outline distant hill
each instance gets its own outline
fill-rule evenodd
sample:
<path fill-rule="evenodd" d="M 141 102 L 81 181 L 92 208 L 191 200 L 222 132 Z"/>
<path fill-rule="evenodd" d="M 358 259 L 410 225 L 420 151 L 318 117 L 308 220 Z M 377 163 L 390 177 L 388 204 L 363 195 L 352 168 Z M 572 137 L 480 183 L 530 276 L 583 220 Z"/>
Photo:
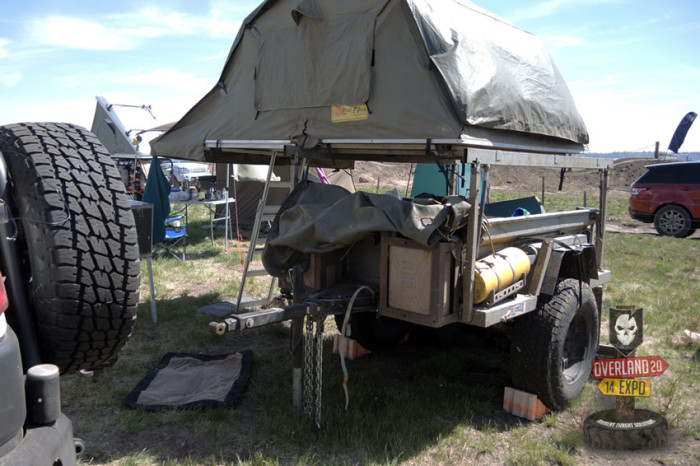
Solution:
<path fill-rule="evenodd" d="M 654 159 L 654 152 L 650 151 L 645 151 L 643 152 L 626 152 L 592 153 L 585 153 L 586 156 L 606 158 L 613 158 L 617 159 L 622 158 L 647 158 Z M 660 159 L 678 160 L 700 160 L 700 152 L 680 152 L 678 155 L 671 152 L 665 153 L 665 151 L 660 151 L 659 156 Z"/>

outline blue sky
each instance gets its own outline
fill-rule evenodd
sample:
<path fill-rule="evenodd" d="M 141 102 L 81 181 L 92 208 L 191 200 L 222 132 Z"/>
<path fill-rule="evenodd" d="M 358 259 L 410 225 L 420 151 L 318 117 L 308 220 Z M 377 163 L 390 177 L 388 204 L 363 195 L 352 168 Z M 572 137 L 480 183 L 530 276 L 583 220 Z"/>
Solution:
<path fill-rule="evenodd" d="M 126 127 L 142 129 L 178 119 L 216 83 L 242 19 L 259 4 L 258 0 L 160 1 L 153 0 L 108 2 L 68 0 L 4 0 L 0 6 L 0 124 L 27 121 L 70 121 L 90 128 L 97 94 L 115 104 L 150 105 L 157 120 L 140 109 L 125 108 L 117 110 Z M 481 0 L 474 2 L 539 37 L 545 43 L 570 88 L 591 135 L 590 150 L 598 152 L 652 150 L 655 141 L 659 141 L 664 152 L 679 120 L 689 111 L 700 112 L 700 2 L 693 0 L 550 0 L 537 1 Z M 700 120 L 691 129 L 681 151 L 700 151 Z"/>

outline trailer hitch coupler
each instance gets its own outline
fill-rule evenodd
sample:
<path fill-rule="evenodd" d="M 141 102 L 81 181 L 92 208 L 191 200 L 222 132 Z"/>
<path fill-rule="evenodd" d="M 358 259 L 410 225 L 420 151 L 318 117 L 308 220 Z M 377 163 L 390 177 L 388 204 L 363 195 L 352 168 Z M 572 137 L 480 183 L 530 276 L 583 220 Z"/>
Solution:
<path fill-rule="evenodd" d="M 223 335 L 225 332 L 226 328 L 225 324 L 218 322 L 210 322 L 209 325 L 209 331 L 217 335 Z"/>
<path fill-rule="evenodd" d="M 224 322 L 209 322 L 209 331 L 217 335 L 222 335 L 228 332 L 235 331 L 238 327 L 238 321 L 235 319 L 229 318 L 224 320 Z"/>

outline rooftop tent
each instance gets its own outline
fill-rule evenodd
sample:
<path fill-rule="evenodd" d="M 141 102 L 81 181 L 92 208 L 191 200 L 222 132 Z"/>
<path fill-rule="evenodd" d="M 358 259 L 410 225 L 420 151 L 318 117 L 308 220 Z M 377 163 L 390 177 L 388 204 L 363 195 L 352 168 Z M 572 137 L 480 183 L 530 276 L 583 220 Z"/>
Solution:
<path fill-rule="evenodd" d="M 535 148 L 558 153 L 580 152 L 588 141 L 588 133 L 560 73 L 538 39 L 466 0 L 266 0 L 243 21 L 217 85 L 167 132 L 151 143 L 153 153 L 214 162 L 265 163 L 267 158 L 242 157 L 242 152 L 224 150 L 227 142 L 239 146 L 259 147 L 262 141 L 288 143 L 304 148 L 331 146 L 334 141 L 406 141 L 449 140 L 476 147 L 512 149 Z"/>

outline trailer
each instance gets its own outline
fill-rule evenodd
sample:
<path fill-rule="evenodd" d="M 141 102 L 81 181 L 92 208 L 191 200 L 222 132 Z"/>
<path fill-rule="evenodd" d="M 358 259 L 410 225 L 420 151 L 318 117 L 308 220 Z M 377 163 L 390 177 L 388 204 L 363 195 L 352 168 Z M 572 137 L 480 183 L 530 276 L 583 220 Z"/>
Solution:
<path fill-rule="evenodd" d="M 304 244 L 295 249 L 277 245 L 300 234 L 298 217 L 289 211 L 301 206 L 292 202 L 284 205 L 274 224 L 262 259 L 267 268 L 280 276 L 281 293 L 288 298 L 289 305 L 232 315 L 220 322 L 212 322 L 209 329 L 218 334 L 249 329 L 291 319 L 292 337 L 294 352 L 294 404 L 301 409 L 303 379 L 316 373 L 302 370 L 322 362 L 319 345 L 313 354 L 302 349 L 315 343 L 307 333 L 313 331 L 319 339 L 327 316 L 334 315 L 338 328 L 369 349 L 376 351 L 401 342 L 411 324 L 437 328 L 456 323 L 486 328 L 503 322 L 513 326 L 512 375 L 515 386 L 537 394 L 550 409 L 561 409 L 579 395 L 588 377 L 598 343 L 603 285 L 610 280 L 610 271 L 603 269 L 605 202 L 610 163 L 603 159 L 528 153 L 508 153 L 452 146 L 449 154 L 460 153 L 450 172 L 470 171 L 469 197 L 448 197 L 430 204 L 429 221 L 446 220 L 435 229 L 439 242 L 419 242 L 397 231 L 366 231 L 326 252 L 314 252 L 329 244 Z M 599 207 L 512 217 L 485 217 L 489 168 L 500 163 L 530 167 L 585 168 L 599 171 Z M 389 205 L 413 204 L 413 199 L 396 199 L 390 195 L 346 194 L 340 200 L 324 205 L 317 219 L 330 223 L 314 222 L 314 230 L 343 229 L 332 218 L 358 230 L 346 208 L 356 196 L 374 198 L 380 209 Z M 329 186 L 302 181 L 297 191 L 317 191 L 307 198 L 328 198 Z M 287 257 L 292 250 L 290 262 L 276 263 L 278 256 Z M 305 229 L 303 238 L 318 236 Z"/>
<path fill-rule="evenodd" d="M 603 269 L 606 196 L 611 160 L 583 156 L 589 136 L 567 87 L 547 52 L 537 38 L 467 1 L 386 0 L 328 1 L 321 8 L 316 1 L 269 0 L 264 2 L 244 20 L 217 85 L 173 127 L 150 144 L 155 154 L 209 162 L 292 166 L 294 188 L 275 216 L 262 257 L 266 271 L 278 279 L 286 305 L 234 315 L 209 326 L 217 335 L 291 320 L 294 408 L 310 415 L 314 406 L 320 423 L 322 336 L 326 318 L 333 315 L 340 330 L 373 351 L 399 343 L 412 325 L 440 328 L 453 323 L 486 328 L 502 323 L 513 327 L 512 374 L 514 386 L 536 394 L 551 409 L 562 409 L 579 395 L 589 375 L 598 343 L 603 285 L 610 280 L 610 272 Z M 496 165 L 597 170 L 600 206 L 569 211 L 515 216 L 488 214 L 489 169 Z M 445 178 L 445 192 L 410 198 L 347 191 L 306 180 L 309 168 L 351 169 L 357 161 L 434 164 Z"/>

